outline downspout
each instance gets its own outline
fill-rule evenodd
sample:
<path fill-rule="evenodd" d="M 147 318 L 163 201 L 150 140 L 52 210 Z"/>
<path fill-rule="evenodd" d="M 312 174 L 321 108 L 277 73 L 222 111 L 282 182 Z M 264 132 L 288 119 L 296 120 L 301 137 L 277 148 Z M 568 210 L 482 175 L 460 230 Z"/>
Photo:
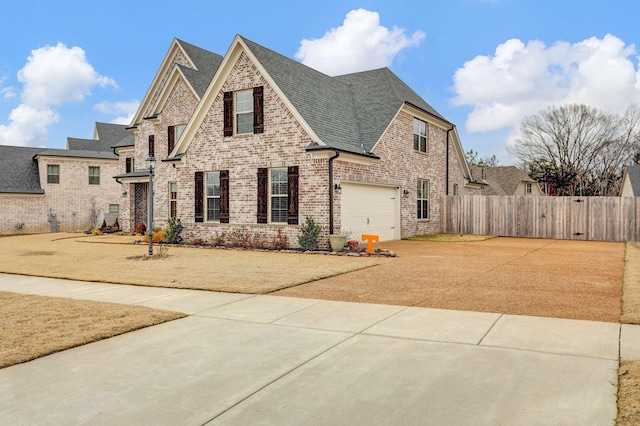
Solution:
<path fill-rule="evenodd" d="M 445 195 L 449 195 L 449 143 L 450 139 L 449 136 L 450 132 L 456 127 L 453 124 L 451 128 L 447 130 L 446 139 L 446 151 L 445 184 L 446 186 L 445 191 Z"/>
<path fill-rule="evenodd" d="M 333 178 L 333 160 L 339 157 L 340 153 L 338 151 L 334 151 L 335 155 L 329 158 L 328 166 L 329 180 L 329 235 L 333 235 L 334 231 L 334 198 L 333 193 L 334 189 Z"/>

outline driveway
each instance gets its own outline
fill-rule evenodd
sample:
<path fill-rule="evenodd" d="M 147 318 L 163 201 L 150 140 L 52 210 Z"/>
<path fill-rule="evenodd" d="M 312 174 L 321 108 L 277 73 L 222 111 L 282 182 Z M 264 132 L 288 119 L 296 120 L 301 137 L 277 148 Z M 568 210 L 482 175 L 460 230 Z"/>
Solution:
<path fill-rule="evenodd" d="M 176 425 L 228 424 L 353 425 L 390 424 L 613 424 L 616 416 L 616 391 L 619 343 L 624 354 L 640 356 L 640 340 L 637 327 L 613 323 L 571 320 L 388 305 L 351 303 L 314 299 L 110 285 L 0 274 L 0 290 L 17 290 L 33 294 L 128 303 L 183 311 L 192 316 L 108 339 L 0 370 L 0 424 L 159 424 Z M 636 332 L 636 339 L 624 339 Z"/>

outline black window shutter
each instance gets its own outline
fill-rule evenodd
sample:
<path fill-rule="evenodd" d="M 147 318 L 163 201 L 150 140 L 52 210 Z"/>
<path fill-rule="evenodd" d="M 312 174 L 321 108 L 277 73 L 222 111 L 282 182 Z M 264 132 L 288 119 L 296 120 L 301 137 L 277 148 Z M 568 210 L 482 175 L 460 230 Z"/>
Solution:
<path fill-rule="evenodd" d="M 264 129 L 264 124 L 263 117 L 264 119 L 263 106 L 263 86 L 259 86 L 254 88 L 253 93 L 253 121 L 254 125 L 253 128 L 254 134 L 263 133 Z"/>
<path fill-rule="evenodd" d="M 233 92 L 224 92 L 223 98 L 224 110 L 224 136 L 233 136 L 233 117 L 234 113 L 233 106 Z"/>
<path fill-rule="evenodd" d="M 126 173 L 130 173 L 132 172 L 131 161 L 132 159 L 130 158 L 126 158 L 125 161 L 125 171 Z"/>
<path fill-rule="evenodd" d="M 257 180 L 258 184 L 257 193 L 257 223 L 267 223 L 268 189 L 268 168 L 258 168 Z"/>
<path fill-rule="evenodd" d="M 220 223 L 229 223 L 229 170 L 221 170 L 220 173 Z"/>
<path fill-rule="evenodd" d="M 201 170 L 197 172 L 195 172 L 194 198 L 195 200 L 195 210 L 194 214 L 195 218 L 195 222 L 204 222 L 204 199 L 203 201 L 204 193 L 204 174 Z"/>
<path fill-rule="evenodd" d="M 175 126 L 168 126 L 168 151 L 167 155 L 169 155 L 172 151 L 175 145 Z"/>
<path fill-rule="evenodd" d="M 288 197 L 287 204 L 288 202 L 287 221 L 288 224 L 298 224 L 298 193 L 299 171 L 299 166 L 289 166 L 288 169 Z"/>
<path fill-rule="evenodd" d="M 155 157 L 154 135 L 149 135 L 148 140 L 149 143 L 148 150 L 149 157 Z"/>

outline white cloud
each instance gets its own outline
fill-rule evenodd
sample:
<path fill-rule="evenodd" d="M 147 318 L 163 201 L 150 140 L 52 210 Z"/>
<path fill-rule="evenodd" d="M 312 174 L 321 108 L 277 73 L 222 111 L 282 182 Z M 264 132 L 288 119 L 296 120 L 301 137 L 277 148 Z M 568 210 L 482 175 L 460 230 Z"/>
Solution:
<path fill-rule="evenodd" d="M 454 75 L 454 87 L 456 94 L 453 104 L 472 106 L 473 110 L 467 118 L 466 127 L 469 132 L 479 132 L 510 128 L 513 135 L 523 118 L 549 106 L 573 103 L 584 103 L 611 112 L 622 112 L 631 102 L 640 102 L 640 73 L 635 64 L 635 49 L 633 45 L 626 46 L 623 41 L 611 34 L 600 39 L 593 37 L 577 43 L 558 42 L 548 47 L 540 41 L 531 41 L 526 45 L 518 39 L 509 40 L 498 46 L 492 56 L 479 56 L 465 63 Z"/>
<path fill-rule="evenodd" d="M 46 46 L 32 51 L 25 65 L 18 73 L 18 81 L 23 84 L 21 95 L 21 104 L 10 113 L 8 125 L 0 125 L 0 144 L 27 146 L 36 146 L 46 144 L 48 137 L 48 127 L 59 120 L 59 116 L 51 107 L 69 102 L 78 101 L 91 94 L 91 89 L 96 86 L 104 87 L 108 86 L 117 87 L 115 81 L 110 78 L 98 74 L 87 60 L 85 53 L 80 47 L 66 47 L 63 43 L 59 43 L 55 46 Z M 16 93 L 11 90 L 5 93 Z"/>
<path fill-rule="evenodd" d="M 134 99 L 128 102 L 119 102 L 113 103 L 105 101 L 94 105 L 94 109 L 95 109 L 105 114 L 117 114 L 118 116 L 110 122 L 114 124 L 130 124 L 140 105 L 140 101 Z"/>
<path fill-rule="evenodd" d="M 405 35 L 405 30 L 395 26 L 390 30 L 380 24 L 380 17 L 378 13 L 363 9 L 351 10 L 347 15 L 342 26 L 329 30 L 322 38 L 309 40 L 304 38 L 295 56 L 304 64 L 329 75 L 338 75 L 390 66 L 395 56 L 405 49 L 409 47 L 418 45 L 425 37 L 425 32 L 417 31 L 410 36 Z"/>

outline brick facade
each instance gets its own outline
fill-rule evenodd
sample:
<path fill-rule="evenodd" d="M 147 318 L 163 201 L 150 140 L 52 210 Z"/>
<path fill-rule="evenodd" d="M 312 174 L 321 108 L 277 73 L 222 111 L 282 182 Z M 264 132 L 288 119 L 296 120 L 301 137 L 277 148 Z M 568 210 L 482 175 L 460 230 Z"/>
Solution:
<path fill-rule="evenodd" d="M 178 215 L 185 227 L 183 237 L 187 240 L 209 240 L 222 234 L 244 233 L 270 239 L 280 231 L 286 236 L 291 246 L 297 246 L 297 237 L 306 216 L 311 216 L 324 229 L 320 240 L 325 248 L 328 243 L 329 215 L 329 193 L 328 158 L 317 158 L 305 149 L 313 141 L 265 77 L 245 53 L 241 53 L 227 79 L 222 85 L 189 145 L 185 158 L 176 168 L 170 163 L 158 161 L 154 181 L 154 221 L 156 226 L 165 227 L 169 216 L 169 182 L 178 182 Z M 428 121 L 428 151 L 424 154 L 413 149 L 413 116 L 409 108 L 403 108 L 380 139 L 372 153 L 381 158 L 368 166 L 338 159 L 334 162 L 334 182 L 348 181 L 395 186 L 410 192 L 401 198 L 401 237 L 440 231 L 440 198 L 445 192 L 447 129 Z M 257 223 L 257 168 L 276 168 L 299 166 L 299 225 Z M 148 136 L 154 134 L 156 158 L 160 160 L 167 156 L 167 126 L 187 124 L 199 101 L 188 88 L 186 82 L 179 77 L 157 118 L 143 121 L 138 125 L 135 138 L 135 164 L 143 164 L 148 154 Z M 223 92 L 248 90 L 258 86 L 264 87 L 264 133 L 224 136 Z M 194 212 L 195 172 L 211 172 L 229 169 L 229 223 L 196 222 Z M 461 194 L 467 192 L 462 168 L 453 141 L 449 139 L 449 193 L 456 183 Z M 428 179 L 430 183 L 430 206 L 429 219 L 416 219 L 416 193 L 417 179 Z M 128 208 L 123 209 L 124 222 L 133 225 L 136 197 L 131 195 Z M 335 194 L 334 229 L 340 230 L 340 194 Z M 121 155 L 120 168 L 124 171 L 125 156 Z M 134 194 L 132 183 L 128 194 Z M 162 76 L 163 81 L 168 81 L 168 76 Z M 155 100 L 159 97 L 157 93 L 152 95 Z M 154 111 L 146 110 L 150 116 Z"/>
<path fill-rule="evenodd" d="M 89 159 L 70 157 L 47 156 L 38 158 L 38 168 L 43 195 L 22 195 L 0 194 L 0 202 L 2 206 L 0 217 L 0 234 L 35 233 L 51 232 L 50 214 L 56 214 L 57 231 L 72 232 L 89 229 L 94 226 L 91 218 L 96 218 L 109 212 L 109 206 L 115 204 L 122 206 L 122 188 L 112 178 L 119 169 L 117 160 Z M 60 171 L 59 184 L 47 184 L 47 165 L 58 165 Z M 89 166 L 100 168 L 100 185 L 89 185 Z"/>

